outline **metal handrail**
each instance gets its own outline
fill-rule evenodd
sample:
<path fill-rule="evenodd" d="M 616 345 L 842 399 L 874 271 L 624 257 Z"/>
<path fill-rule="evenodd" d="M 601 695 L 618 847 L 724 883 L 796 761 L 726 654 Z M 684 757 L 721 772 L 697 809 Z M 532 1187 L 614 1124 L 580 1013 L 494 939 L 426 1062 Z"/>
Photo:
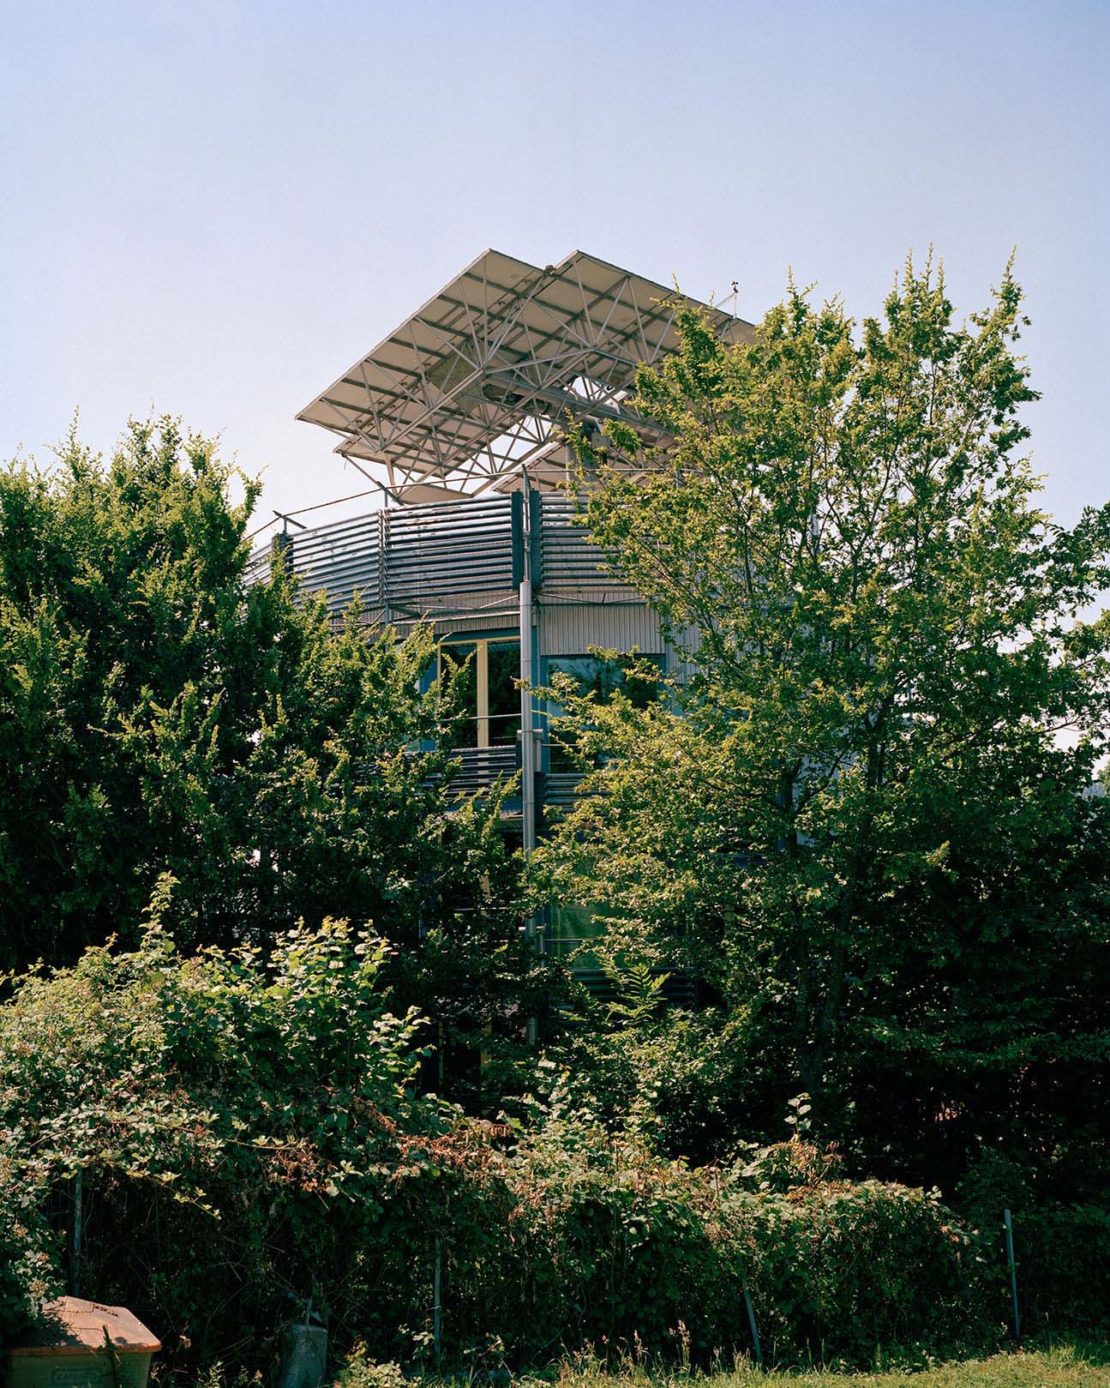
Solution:
<path fill-rule="evenodd" d="M 468 613 L 491 602 L 510 601 L 514 591 L 512 497 L 498 496 L 372 512 L 279 536 L 284 562 L 290 564 L 304 592 L 326 592 L 329 610 L 340 613 L 358 596 L 367 614 L 378 621 Z M 541 498 L 537 513 L 540 586 L 557 594 L 575 591 L 603 592 L 607 599 L 635 597 L 634 592 L 614 576 L 603 551 L 593 544 L 576 518 L 576 504 L 568 497 L 548 494 Z M 257 581 L 269 570 L 270 550 L 261 550 L 250 557 L 248 577 Z"/>

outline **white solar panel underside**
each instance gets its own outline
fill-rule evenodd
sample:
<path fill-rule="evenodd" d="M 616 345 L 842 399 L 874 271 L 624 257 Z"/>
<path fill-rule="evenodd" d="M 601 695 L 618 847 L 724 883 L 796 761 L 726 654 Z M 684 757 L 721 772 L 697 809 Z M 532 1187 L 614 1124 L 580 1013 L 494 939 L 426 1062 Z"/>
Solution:
<path fill-rule="evenodd" d="M 539 268 L 490 249 L 297 415 L 342 435 L 337 452 L 384 470 L 386 484 L 396 492 L 429 483 L 466 496 L 484 491 L 543 458 L 556 466 L 560 427 L 568 410 L 602 419 L 618 415 L 639 361 L 654 362 L 677 346 L 675 291 L 578 251 L 555 266 Z M 750 335 L 751 326 L 719 309 L 708 308 L 719 334 L 731 341 Z"/>

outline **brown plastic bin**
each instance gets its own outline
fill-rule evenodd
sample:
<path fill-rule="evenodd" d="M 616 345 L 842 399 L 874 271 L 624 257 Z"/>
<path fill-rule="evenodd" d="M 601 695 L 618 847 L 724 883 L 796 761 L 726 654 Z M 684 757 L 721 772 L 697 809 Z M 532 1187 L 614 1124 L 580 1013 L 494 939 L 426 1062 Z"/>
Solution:
<path fill-rule="evenodd" d="M 146 1388 L 151 1358 L 162 1345 L 127 1309 L 66 1296 L 45 1305 L 40 1323 L 17 1343 L 6 1348 L 6 1388 Z"/>

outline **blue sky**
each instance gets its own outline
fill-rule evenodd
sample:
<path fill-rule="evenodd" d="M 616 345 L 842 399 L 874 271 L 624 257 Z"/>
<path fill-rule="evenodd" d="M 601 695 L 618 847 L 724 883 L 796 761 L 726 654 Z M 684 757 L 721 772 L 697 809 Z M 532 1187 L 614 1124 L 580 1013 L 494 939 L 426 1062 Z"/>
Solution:
<path fill-rule="evenodd" d="M 578 247 L 703 297 L 740 283 L 740 313 L 754 319 L 781 295 L 788 268 L 859 315 L 875 311 L 906 253 L 936 246 L 960 311 L 980 306 L 1014 245 L 1033 323 L 1025 342 L 1043 400 L 1031 410 L 1034 462 L 1048 477 L 1048 504 L 1064 521 L 1110 494 L 1103 408 L 1110 391 L 1110 3 L 874 0 L 590 3 L 412 0 L 407 3 L 0 0 L 0 458 L 22 451 L 44 459 L 77 408 L 86 440 L 108 449 L 129 415 L 169 410 L 222 442 L 248 472 L 265 474 L 264 508 L 291 509 L 356 491 L 363 483 L 332 455 L 330 435 L 292 418 L 320 389 L 488 245 L 543 265 Z"/>

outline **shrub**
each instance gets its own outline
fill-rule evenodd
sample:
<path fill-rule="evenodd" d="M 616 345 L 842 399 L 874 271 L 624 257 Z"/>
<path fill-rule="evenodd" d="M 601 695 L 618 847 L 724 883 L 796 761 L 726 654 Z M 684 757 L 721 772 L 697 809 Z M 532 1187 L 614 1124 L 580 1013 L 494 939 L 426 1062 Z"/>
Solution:
<path fill-rule="evenodd" d="M 75 968 L 23 976 L 0 1012 L 0 1130 L 10 1133 L 3 1155 L 11 1227 L 27 1229 L 15 1277 L 25 1291 L 42 1261 L 41 1212 L 81 1169 L 86 1197 L 84 1284 L 102 1299 L 123 1301 L 156 1325 L 166 1344 L 191 1348 L 191 1359 L 212 1363 L 235 1349 L 249 1361 L 266 1358 L 288 1313 L 287 1294 L 343 1296 L 382 1210 L 391 1176 L 441 1123 L 438 1107 L 412 1099 L 415 1017 L 397 1018 L 385 1011 L 378 982 L 385 949 L 378 942 L 330 921 L 316 931 L 296 930 L 281 938 L 269 962 L 252 949 L 229 953 L 213 949 L 183 960 L 160 931 L 149 931 L 137 952 L 88 951 Z"/>
<path fill-rule="evenodd" d="M 990 1335 L 974 1241 L 934 1198 L 895 1185 L 822 1181 L 781 1191 L 751 1190 L 749 1170 L 697 1168 L 659 1159 L 638 1136 L 609 1134 L 588 1119 L 555 1118 L 494 1164 L 510 1204 L 506 1217 L 487 1231 L 489 1247 L 482 1250 L 461 1220 L 447 1243 L 444 1324 L 452 1352 L 502 1355 L 515 1363 L 536 1362 L 566 1348 L 636 1346 L 654 1354 L 688 1353 L 703 1362 L 716 1350 L 751 1351 L 743 1290 L 750 1289 L 767 1353 L 784 1362 L 818 1356 L 870 1363 L 878 1347 L 947 1346 L 958 1340 L 980 1342 Z M 789 1143 L 798 1169 L 820 1173 L 827 1158 Z"/>
<path fill-rule="evenodd" d="M 9 1130 L 0 1134 L 0 1344 L 30 1320 L 41 1301 L 59 1290 L 53 1243 L 42 1209 L 41 1189 L 36 1181 L 26 1179 L 34 1165 L 18 1154 L 19 1135 Z"/>
<path fill-rule="evenodd" d="M 370 1355 L 362 1343 L 355 1345 L 346 1358 L 334 1382 L 336 1388 L 405 1388 L 405 1378 L 399 1366 L 393 1362 L 378 1363 Z"/>
<path fill-rule="evenodd" d="M 915 1346 L 939 1350 L 982 1343 L 988 1332 L 975 1241 L 937 1200 L 919 1191 L 896 1185 L 869 1181 L 857 1183 L 831 1182 L 780 1193 L 738 1194 L 729 1213 L 734 1245 L 746 1252 L 747 1274 L 763 1337 L 775 1359 L 836 1358 L 856 1364 L 872 1362 L 878 1349 Z"/>
<path fill-rule="evenodd" d="M 1056 1206 L 1028 1212 L 1015 1218 L 1015 1241 L 1018 1266 L 1019 1295 L 1026 1324 L 1031 1331 L 1062 1332 L 1103 1339 L 1110 1333 L 1110 1211 L 1090 1205 Z"/>
<path fill-rule="evenodd" d="M 157 929 L 132 953 L 90 950 L 75 968 L 20 978 L 0 1012 L 0 1131 L 7 1134 L 0 1171 L 0 1247 L 10 1258 L 0 1289 L 9 1327 L 50 1280 L 45 1212 L 83 1171 L 86 1212 L 84 1291 L 129 1305 L 161 1335 L 173 1362 L 193 1381 L 207 1365 L 271 1368 L 295 1294 L 326 1313 L 335 1351 L 364 1342 L 348 1367 L 352 1384 L 391 1361 L 429 1364 L 435 1264 L 441 1271 L 444 1364 L 537 1364 L 567 1349 L 632 1347 L 704 1360 L 715 1350 L 750 1349 L 743 1291 L 750 1289 L 768 1355 L 784 1361 L 812 1356 L 869 1362 L 877 1349 L 976 1340 L 986 1330 L 973 1241 L 934 1198 L 897 1186 L 836 1180 L 831 1157 L 796 1139 L 733 1168 L 697 1168 L 660 1157 L 641 1131 L 611 1129 L 581 1107 L 553 1105 L 516 1130 L 473 1122 L 436 1100 L 414 1096 L 416 1017 L 396 1018 L 384 1010 L 380 943 L 329 922 L 284 936 L 268 962 L 251 950 L 181 958 Z"/>

